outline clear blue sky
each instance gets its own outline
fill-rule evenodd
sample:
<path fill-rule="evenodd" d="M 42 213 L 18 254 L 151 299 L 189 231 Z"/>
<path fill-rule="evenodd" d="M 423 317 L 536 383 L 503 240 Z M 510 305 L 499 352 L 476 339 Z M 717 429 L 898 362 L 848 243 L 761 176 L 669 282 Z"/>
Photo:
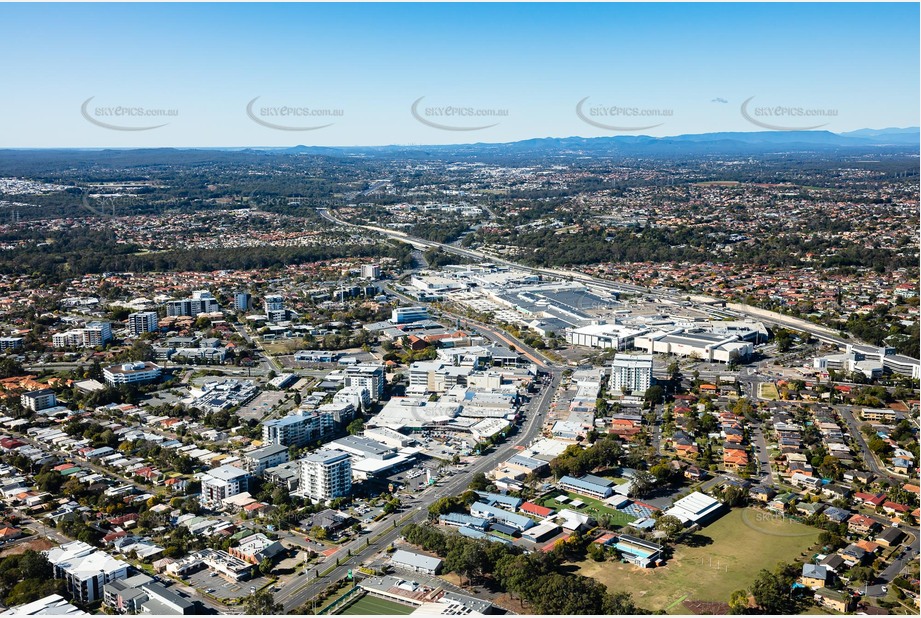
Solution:
<path fill-rule="evenodd" d="M 919 6 L 915 4 L 839 4 L 310 4 L 0 5 L 0 85 L 0 147 L 243 146 L 422 144 L 507 141 L 548 136 L 643 134 L 660 136 L 702 132 L 763 130 L 744 119 L 739 107 L 751 96 L 750 108 L 782 106 L 836 111 L 834 117 L 761 118 L 781 126 L 799 127 L 823 123 L 832 131 L 919 125 Z M 617 131 L 592 126 L 576 116 L 576 104 L 587 96 L 583 116 L 599 106 L 638 107 L 672 114 L 655 118 L 590 116 L 601 123 L 624 128 L 664 123 L 646 131 Z M 165 119 L 105 117 L 96 108 L 116 106 L 179 110 L 177 116 Z M 285 118 L 264 116 L 260 108 L 284 106 L 342 111 L 334 118 Z M 507 111 L 507 116 L 488 119 L 433 116 L 426 108 L 445 106 Z M 246 113 L 247 103 L 257 96 L 254 115 L 276 124 L 312 126 L 334 122 L 329 128 L 306 132 L 280 131 L 257 124 Z M 81 106 L 91 96 L 90 117 L 119 126 L 168 125 L 154 130 L 127 132 L 101 128 L 82 117 Z M 451 126 L 499 125 L 478 131 L 445 131 L 419 122 L 409 110 L 420 96 L 419 114 L 430 121 Z"/>

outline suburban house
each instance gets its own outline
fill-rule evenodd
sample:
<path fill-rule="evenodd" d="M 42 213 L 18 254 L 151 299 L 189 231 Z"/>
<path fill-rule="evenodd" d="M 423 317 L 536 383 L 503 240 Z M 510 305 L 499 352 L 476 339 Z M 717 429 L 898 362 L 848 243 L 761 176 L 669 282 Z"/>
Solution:
<path fill-rule="evenodd" d="M 848 530 L 858 534 L 867 534 L 879 528 L 879 524 L 872 518 L 860 514 L 856 514 L 848 519 Z"/>
<path fill-rule="evenodd" d="M 821 588 L 815 592 L 814 600 L 822 606 L 841 613 L 849 613 L 856 607 L 856 599 L 849 594 L 826 588 Z"/>
<path fill-rule="evenodd" d="M 863 492 L 858 492 L 853 495 L 855 501 L 861 503 L 865 506 L 873 508 L 880 506 L 885 502 L 887 497 L 886 494 L 881 493 L 877 494 L 871 494 Z"/>
<path fill-rule="evenodd" d="M 828 570 L 825 566 L 808 563 L 803 565 L 802 572 L 802 576 L 801 580 L 803 585 L 814 590 L 825 587 L 828 581 Z"/>
<path fill-rule="evenodd" d="M 756 485 L 749 490 L 749 496 L 753 499 L 767 503 L 776 495 L 776 491 L 772 488 L 761 485 Z"/>
<path fill-rule="evenodd" d="M 784 492 L 773 497 L 768 504 L 768 510 L 780 513 L 785 512 L 786 506 L 795 503 L 797 497 L 794 493 Z"/>
<path fill-rule="evenodd" d="M 898 528 L 888 527 L 876 537 L 875 541 L 880 545 L 887 547 L 894 547 L 899 545 L 905 537 L 905 533 Z"/>

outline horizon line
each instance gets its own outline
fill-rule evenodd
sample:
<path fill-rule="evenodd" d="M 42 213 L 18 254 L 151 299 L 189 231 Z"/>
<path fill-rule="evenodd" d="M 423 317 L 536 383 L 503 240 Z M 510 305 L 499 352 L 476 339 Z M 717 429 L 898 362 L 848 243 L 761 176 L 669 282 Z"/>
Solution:
<path fill-rule="evenodd" d="M 600 139 L 612 139 L 628 137 L 645 138 L 652 140 L 666 140 L 680 137 L 713 135 L 721 133 L 751 135 L 759 134 L 810 133 L 825 133 L 845 137 L 850 137 L 845 134 L 860 131 L 897 131 L 906 132 L 917 131 L 921 137 L 921 126 L 894 127 L 890 126 L 877 129 L 867 127 L 839 132 L 823 129 L 739 131 L 712 131 L 700 133 L 683 133 L 674 135 L 657 137 L 644 134 L 633 135 L 627 134 L 588 137 L 579 135 L 531 137 L 508 141 L 484 142 L 460 142 L 444 144 L 394 143 L 375 145 L 343 145 L 329 146 L 298 144 L 282 146 L 257 146 L 251 145 L 239 146 L 64 146 L 26 147 L 8 147 L 0 146 L 0 151 L 41 151 L 54 150 L 65 151 L 70 150 L 93 151 L 116 150 L 275 150 L 298 148 L 353 149 L 386 148 L 435 148 L 486 145 L 505 145 L 535 140 Z"/>

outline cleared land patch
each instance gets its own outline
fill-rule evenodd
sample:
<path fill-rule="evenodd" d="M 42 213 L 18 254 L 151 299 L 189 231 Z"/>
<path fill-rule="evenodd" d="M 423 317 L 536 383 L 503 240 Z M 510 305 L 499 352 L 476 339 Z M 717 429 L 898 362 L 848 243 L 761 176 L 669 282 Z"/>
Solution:
<path fill-rule="evenodd" d="M 630 591 L 639 606 L 652 611 L 665 610 L 671 613 L 685 613 L 684 600 L 727 602 L 732 591 L 750 586 L 760 568 L 773 569 L 778 563 L 797 560 L 818 540 L 819 530 L 786 518 L 775 517 L 764 511 L 749 508 L 734 510 L 697 533 L 695 546 L 675 545 L 673 556 L 664 567 L 645 569 L 622 563 L 585 561 L 578 563 L 579 573 L 602 582 L 612 591 Z"/>

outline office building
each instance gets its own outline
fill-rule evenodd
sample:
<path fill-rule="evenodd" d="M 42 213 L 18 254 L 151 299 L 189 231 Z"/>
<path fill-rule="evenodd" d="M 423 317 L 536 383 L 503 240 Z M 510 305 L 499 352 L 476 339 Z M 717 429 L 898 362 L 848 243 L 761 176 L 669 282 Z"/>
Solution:
<path fill-rule="evenodd" d="M 129 335 L 135 337 L 145 333 L 158 331 L 158 313 L 151 311 L 145 312 L 135 312 L 128 315 L 127 324 Z"/>
<path fill-rule="evenodd" d="M 350 456 L 343 452 L 321 449 L 310 454 L 301 461 L 301 478 L 299 492 L 304 496 L 316 502 L 325 502 L 338 497 L 347 497 L 351 491 L 352 474 Z"/>
<path fill-rule="evenodd" d="M 642 395 L 651 387 L 652 379 L 653 359 L 651 355 L 636 355 L 616 354 L 612 364 L 612 373 L 610 381 L 610 386 L 613 393 L 620 394 L 629 392 L 638 395 Z"/>
<path fill-rule="evenodd" d="M 417 307 L 399 307 L 392 310 L 391 322 L 395 324 L 403 324 L 428 319 L 428 313 L 425 307 L 415 306 Z"/>
<path fill-rule="evenodd" d="M 376 264 L 367 264 L 361 266 L 361 277 L 369 279 L 378 279 L 381 273 L 380 266 Z"/>
<path fill-rule="evenodd" d="M 116 386 L 124 384 L 141 384 L 155 382 L 160 378 L 162 371 L 159 366 L 151 362 L 138 361 L 106 367 L 103 371 L 103 375 L 106 382 L 112 386 Z"/>

